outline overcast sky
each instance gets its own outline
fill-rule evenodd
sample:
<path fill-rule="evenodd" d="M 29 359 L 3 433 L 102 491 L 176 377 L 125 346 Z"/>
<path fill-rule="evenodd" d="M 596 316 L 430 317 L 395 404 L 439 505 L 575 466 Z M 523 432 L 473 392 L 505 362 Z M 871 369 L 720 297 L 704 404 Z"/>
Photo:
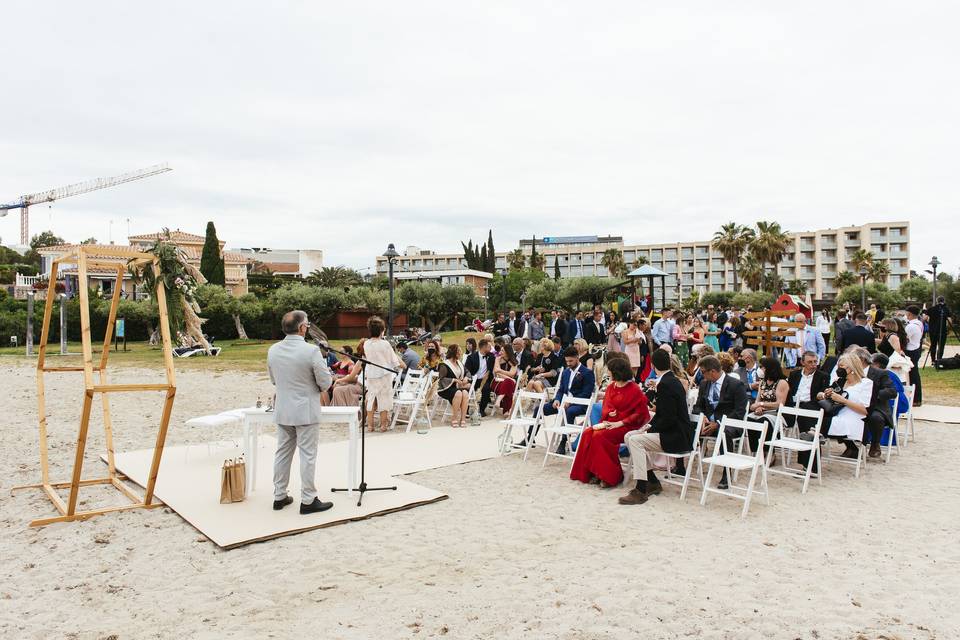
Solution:
<path fill-rule="evenodd" d="M 960 262 L 956 244 L 960 195 L 958 187 L 960 6 L 957 2 L 758 1 L 496 2 L 57 2 L 6 0 L 1 7 L 0 74 L 5 95 L 0 103 L 0 201 L 81 180 L 169 161 L 174 172 L 32 209 L 32 234 L 48 228 L 72 241 L 94 236 L 124 242 L 128 217 L 134 234 L 170 227 L 200 233 L 211 218 L 228 246 L 323 249 L 326 263 L 368 268 L 389 242 L 453 252 L 465 238 L 481 239 L 492 226 L 497 248 L 514 248 L 520 236 L 616 234 L 633 243 L 706 239 L 724 221 L 778 220 L 789 231 L 891 220 L 910 220 L 912 266 L 918 269 L 936 253 L 955 274 Z M 17 240 L 19 214 L 0 219 L 3 243 Z"/>

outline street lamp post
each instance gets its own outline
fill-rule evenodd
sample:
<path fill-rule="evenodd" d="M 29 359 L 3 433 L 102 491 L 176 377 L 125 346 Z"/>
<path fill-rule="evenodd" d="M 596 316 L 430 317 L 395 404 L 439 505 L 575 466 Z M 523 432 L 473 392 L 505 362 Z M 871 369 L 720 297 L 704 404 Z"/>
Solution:
<path fill-rule="evenodd" d="M 505 316 L 507 312 L 507 284 L 506 280 L 508 272 L 507 268 L 503 268 L 501 271 L 502 281 L 501 280 L 502 294 L 502 310 Z"/>
<path fill-rule="evenodd" d="M 865 313 L 866 311 L 866 298 L 865 283 L 869 272 L 866 265 L 861 265 L 859 270 L 859 274 L 861 278 L 861 292 L 862 296 L 861 307 L 861 311 Z"/>
<path fill-rule="evenodd" d="M 392 332 L 394 319 L 394 266 L 397 261 L 398 254 L 393 243 L 389 243 L 384 255 L 387 259 L 388 265 L 388 285 L 389 297 L 388 318 L 387 333 L 388 337 L 393 336 Z"/>
<path fill-rule="evenodd" d="M 933 279 L 932 290 L 932 306 L 937 304 L 937 269 L 942 263 L 938 260 L 937 256 L 933 256 L 929 264 L 933 271 L 932 275 Z"/>

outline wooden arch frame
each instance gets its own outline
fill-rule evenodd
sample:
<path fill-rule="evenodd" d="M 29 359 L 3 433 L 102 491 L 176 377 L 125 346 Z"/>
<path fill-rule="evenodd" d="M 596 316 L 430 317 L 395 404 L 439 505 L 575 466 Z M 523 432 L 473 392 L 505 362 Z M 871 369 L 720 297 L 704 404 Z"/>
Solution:
<path fill-rule="evenodd" d="M 41 526 L 53 523 L 86 519 L 104 513 L 142 508 L 155 508 L 163 504 L 154 502 L 154 490 L 176 391 L 173 357 L 165 291 L 160 272 L 159 259 L 152 254 L 117 248 L 80 246 L 53 261 L 48 282 L 56 282 L 59 264 L 77 264 L 83 366 L 48 366 L 45 359 L 55 294 L 52 287 L 48 288 L 38 354 L 37 373 L 41 481 L 39 485 L 59 512 L 58 516 L 33 520 L 29 526 Z M 129 264 L 152 268 L 157 280 L 156 290 L 163 355 L 167 382 L 155 384 L 108 384 L 106 367 L 114 330 L 125 268 Z M 137 392 L 142 391 L 166 391 L 152 462 L 144 495 L 139 496 L 123 483 L 116 472 L 108 394 L 118 392 Z M 49 476 L 44 378 L 45 372 L 83 372 L 85 389 L 71 481 L 51 483 Z M 87 270 L 91 268 L 117 272 L 101 355 L 98 364 L 93 363 Z M 87 436 L 94 396 L 101 393 L 108 469 L 106 478 L 81 479 Z M 81 511 L 76 511 L 80 487 L 108 483 L 129 499 L 131 504 Z M 70 487 L 68 502 L 64 502 L 55 490 Z M 94 372 L 98 372 L 98 382 L 94 380 Z"/>

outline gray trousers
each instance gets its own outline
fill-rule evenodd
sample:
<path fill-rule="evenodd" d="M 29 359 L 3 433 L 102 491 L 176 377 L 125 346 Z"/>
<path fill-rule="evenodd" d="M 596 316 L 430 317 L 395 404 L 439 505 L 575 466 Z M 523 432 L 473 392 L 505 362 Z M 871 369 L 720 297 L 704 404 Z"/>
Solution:
<path fill-rule="evenodd" d="M 302 492 L 301 503 L 310 505 L 317 496 L 315 481 L 317 451 L 319 432 L 319 423 L 310 425 L 291 426 L 277 425 L 277 449 L 274 466 L 274 500 L 281 500 L 286 496 L 294 450 L 298 448 L 300 453 L 299 462 Z"/>

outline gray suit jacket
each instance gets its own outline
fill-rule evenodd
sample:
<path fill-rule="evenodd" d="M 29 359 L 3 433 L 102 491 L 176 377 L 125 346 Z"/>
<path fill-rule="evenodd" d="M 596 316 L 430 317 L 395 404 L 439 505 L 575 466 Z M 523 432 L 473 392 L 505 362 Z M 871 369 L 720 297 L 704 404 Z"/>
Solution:
<path fill-rule="evenodd" d="M 276 398 L 274 412 L 274 420 L 276 424 L 287 426 L 297 426 L 319 423 L 321 407 L 320 394 L 331 386 L 332 376 L 318 347 L 314 345 L 306 343 L 303 337 L 296 335 L 287 335 L 284 339 L 270 347 L 267 358 L 268 369 L 271 380 L 276 388 Z"/>

